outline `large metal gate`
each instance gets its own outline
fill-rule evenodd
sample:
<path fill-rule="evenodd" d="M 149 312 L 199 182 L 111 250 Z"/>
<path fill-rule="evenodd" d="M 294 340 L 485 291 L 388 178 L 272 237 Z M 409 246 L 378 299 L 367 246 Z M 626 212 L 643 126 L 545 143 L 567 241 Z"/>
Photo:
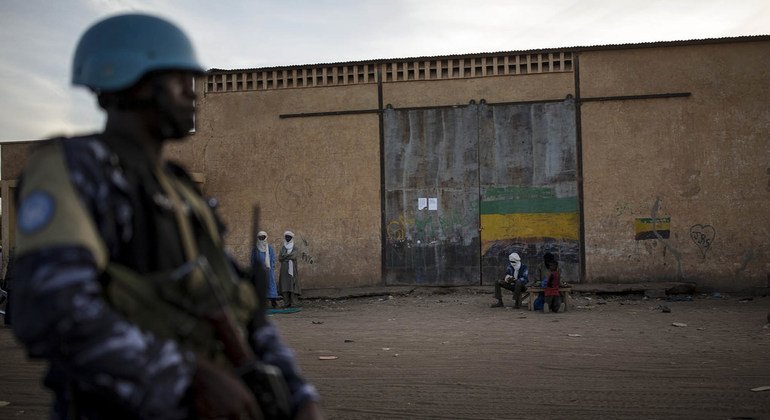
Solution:
<path fill-rule="evenodd" d="M 574 101 L 566 102 L 502 105 L 472 104 L 458 107 L 411 110 L 386 109 L 384 113 L 385 153 L 385 215 L 386 219 L 385 280 L 387 284 L 461 285 L 489 284 L 503 273 L 509 252 L 517 251 L 533 267 L 541 260 L 544 252 L 552 252 L 559 258 L 564 276 L 576 282 L 579 271 L 578 212 L 576 170 Z"/>

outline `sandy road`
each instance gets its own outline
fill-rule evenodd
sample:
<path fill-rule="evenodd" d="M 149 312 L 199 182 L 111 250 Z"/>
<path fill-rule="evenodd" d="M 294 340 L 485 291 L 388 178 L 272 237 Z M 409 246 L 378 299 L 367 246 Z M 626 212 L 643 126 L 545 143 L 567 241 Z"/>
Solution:
<path fill-rule="evenodd" d="M 770 391 L 754 392 L 750 389 L 770 384 L 770 329 L 765 327 L 770 298 L 756 298 L 744 304 L 734 297 L 722 299 L 698 298 L 691 302 L 669 302 L 672 313 L 662 313 L 658 308 L 662 301 L 626 297 L 577 299 L 578 308 L 559 314 L 533 313 L 519 310 L 488 308 L 492 295 L 459 290 L 446 295 L 419 290 L 407 296 L 326 301 L 307 301 L 300 313 L 272 315 L 287 342 L 292 345 L 306 377 L 316 384 L 322 394 L 324 411 L 328 419 L 497 419 L 538 418 L 565 419 L 611 418 L 636 419 L 770 419 Z M 49 395 L 38 386 L 42 365 L 26 361 L 7 329 L 0 328 L 0 400 L 11 403 L 0 408 L 0 418 L 46 418 Z M 337 356 L 336 360 L 319 360 L 319 356 Z M 684 323 L 686 327 L 672 326 L 673 322 Z"/>
<path fill-rule="evenodd" d="M 618 298 L 609 301 L 580 299 L 576 304 L 586 308 L 552 315 L 510 309 L 489 309 L 490 295 L 463 293 L 446 295 L 416 295 L 385 300 L 373 298 L 342 301 L 309 302 L 299 314 L 273 316 L 287 340 L 294 346 L 305 373 L 321 390 L 327 415 L 335 419 L 386 418 L 464 419 L 531 418 L 720 418 L 770 418 L 770 392 L 751 392 L 752 388 L 770 384 L 770 329 L 764 329 L 770 298 L 758 298 L 745 304 L 733 299 L 666 303 L 673 309 L 667 314 L 657 309 L 662 301 Z M 336 355 L 337 360 L 317 360 L 320 355 Z M 674 327 L 673 322 L 686 323 L 687 327 Z"/>

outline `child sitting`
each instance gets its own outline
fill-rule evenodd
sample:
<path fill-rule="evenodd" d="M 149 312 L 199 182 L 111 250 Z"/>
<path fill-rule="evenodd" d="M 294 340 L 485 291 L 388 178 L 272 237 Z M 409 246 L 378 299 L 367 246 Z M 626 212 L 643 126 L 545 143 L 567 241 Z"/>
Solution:
<path fill-rule="evenodd" d="M 546 306 L 544 308 L 549 308 L 552 312 L 556 313 L 559 311 L 561 304 L 561 297 L 559 288 L 560 282 L 560 275 L 558 269 L 558 261 L 548 261 L 548 268 L 550 272 L 545 287 L 544 293 Z"/>

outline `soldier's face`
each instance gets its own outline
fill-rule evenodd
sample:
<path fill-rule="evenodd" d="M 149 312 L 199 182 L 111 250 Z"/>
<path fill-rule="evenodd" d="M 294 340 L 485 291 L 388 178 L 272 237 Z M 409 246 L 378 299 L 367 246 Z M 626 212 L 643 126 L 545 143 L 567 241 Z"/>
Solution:
<path fill-rule="evenodd" d="M 195 96 L 193 88 L 193 73 L 182 71 L 170 71 L 157 74 L 153 83 L 153 89 L 159 117 L 160 128 L 166 138 L 181 138 L 186 136 L 194 126 Z"/>

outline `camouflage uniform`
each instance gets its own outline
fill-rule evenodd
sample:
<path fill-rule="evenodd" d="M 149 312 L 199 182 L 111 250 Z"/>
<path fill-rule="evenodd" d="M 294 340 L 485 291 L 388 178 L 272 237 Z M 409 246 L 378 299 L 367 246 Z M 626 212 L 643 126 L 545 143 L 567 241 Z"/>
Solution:
<path fill-rule="evenodd" d="M 47 359 L 51 366 L 44 383 L 56 393 L 52 418 L 118 419 L 123 418 L 194 418 L 189 391 L 197 357 L 210 357 L 198 347 L 150 331 L 127 319 L 126 312 L 117 309 L 107 294 L 114 276 L 111 267 L 122 267 L 140 277 L 169 272 L 184 264 L 186 259 L 180 232 L 168 193 L 160 184 L 156 171 L 175 185 L 175 190 L 196 191 L 181 198 L 202 253 L 214 261 L 231 261 L 221 246 L 221 225 L 211 209 L 200 209 L 202 200 L 186 172 L 174 164 L 155 169 L 138 145 L 93 136 L 47 141 L 32 157 L 19 185 L 16 279 L 14 286 L 14 332 L 32 357 Z M 294 413 L 304 403 L 318 398 L 316 390 L 301 377 L 290 350 L 282 343 L 274 326 L 269 323 L 259 326 L 246 322 L 245 329 L 250 344 L 259 360 L 280 367 L 289 388 Z M 235 272 L 235 264 L 225 268 L 221 263 L 217 273 Z M 237 285 L 228 295 L 236 300 L 242 299 Z"/>

